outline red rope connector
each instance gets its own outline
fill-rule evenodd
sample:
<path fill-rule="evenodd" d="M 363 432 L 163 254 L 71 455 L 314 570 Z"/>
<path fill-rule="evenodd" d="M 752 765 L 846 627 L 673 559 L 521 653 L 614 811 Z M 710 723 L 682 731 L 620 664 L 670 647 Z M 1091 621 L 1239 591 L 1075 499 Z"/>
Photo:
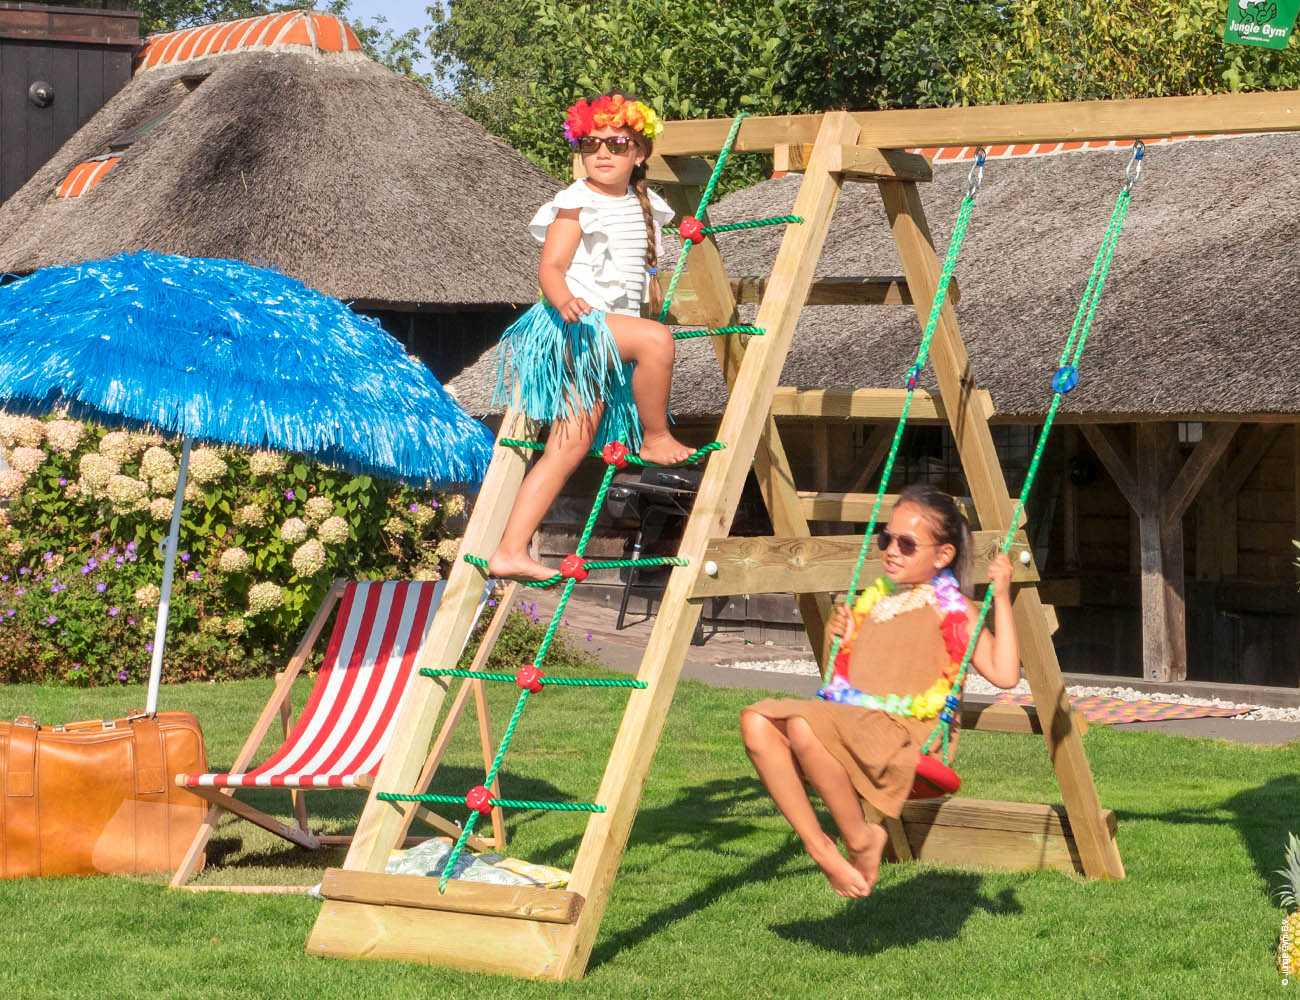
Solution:
<path fill-rule="evenodd" d="M 585 560 L 577 554 L 572 554 L 564 557 L 560 565 L 559 571 L 561 576 L 567 579 L 572 579 L 577 582 L 583 582 L 590 575 L 585 567 Z"/>
<path fill-rule="evenodd" d="M 471 810 L 484 815 L 490 814 L 492 810 L 490 790 L 481 784 L 470 789 L 465 796 L 465 805 Z"/>
<path fill-rule="evenodd" d="M 603 461 L 621 471 L 627 468 L 629 451 L 624 442 L 614 441 L 608 443 L 603 447 L 601 455 Z"/>
<path fill-rule="evenodd" d="M 702 243 L 705 237 L 703 232 L 704 226 L 701 220 L 693 216 L 686 216 L 680 223 L 678 229 L 681 240 L 696 244 Z"/>
<path fill-rule="evenodd" d="M 522 666 L 516 671 L 515 682 L 519 688 L 523 689 L 535 694 L 541 692 L 543 687 L 541 670 L 534 664 L 529 663 Z"/>

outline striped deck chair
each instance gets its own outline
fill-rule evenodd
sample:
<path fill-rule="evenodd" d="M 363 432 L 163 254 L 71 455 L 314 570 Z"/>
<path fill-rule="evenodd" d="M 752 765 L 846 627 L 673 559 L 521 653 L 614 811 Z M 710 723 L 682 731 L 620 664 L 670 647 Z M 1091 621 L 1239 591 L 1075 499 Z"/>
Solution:
<path fill-rule="evenodd" d="M 223 809 L 306 849 L 350 843 L 350 836 L 312 834 L 308 824 L 304 791 L 369 788 L 389 743 L 400 700 L 413 673 L 417 653 L 434 620 L 446 582 L 334 582 L 285 671 L 277 675 L 275 689 L 228 773 L 178 774 L 176 783 L 213 804 L 170 885 L 181 888 L 202 865 L 207 845 Z M 338 611 L 322 665 L 301 715 L 291 727 L 291 688 L 337 604 Z M 297 826 L 289 826 L 234 796 L 239 788 L 280 788 L 290 790 Z M 278 715 L 286 732 L 283 744 L 260 766 L 248 767 Z M 473 681 L 486 766 L 492 755 L 481 681 Z M 444 726 L 434 752 L 440 756 L 471 687 L 465 683 Z M 422 808 L 416 815 L 446 832 L 460 832 L 449 822 Z M 503 600 L 490 628 L 499 632 L 511 602 Z M 503 841 L 499 815 L 494 818 L 495 842 Z M 490 591 L 485 590 L 479 613 Z"/>

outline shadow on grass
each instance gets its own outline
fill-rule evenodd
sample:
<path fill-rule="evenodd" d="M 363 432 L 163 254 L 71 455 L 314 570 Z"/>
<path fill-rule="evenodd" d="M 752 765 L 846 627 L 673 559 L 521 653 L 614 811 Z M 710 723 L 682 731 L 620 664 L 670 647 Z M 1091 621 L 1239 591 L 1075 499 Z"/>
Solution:
<path fill-rule="evenodd" d="M 1132 810 L 1116 810 L 1117 819 L 1122 823 L 1127 820 L 1147 820 L 1182 825 L 1233 825 L 1249 854 L 1256 872 L 1267 885 L 1275 879 L 1275 871 L 1281 867 L 1288 832 L 1300 833 L 1300 819 L 1296 813 L 1300 802 L 1300 775 L 1283 775 L 1229 797 L 1216 805 L 1151 812 Z"/>
<path fill-rule="evenodd" d="M 850 955 L 868 955 L 921 941 L 955 937 L 971 914 L 980 909 L 999 915 L 1022 912 L 1011 889 L 1005 890 L 995 899 L 986 899 L 981 892 L 982 878 L 976 874 L 927 871 L 905 881 L 879 889 L 870 899 L 852 902 L 832 917 L 769 926 L 778 936 Z M 690 788 L 670 805 L 640 812 L 635 829 L 637 844 L 668 843 L 680 837 L 688 838 L 681 850 L 750 858 L 738 845 L 766 828 L 743 817 L 746 812 L 770 816 L 773 806 L 759 783 L 754 779 L 719 780 Z M 754 883 L 801 876 L 811 865 L 793 834 L 785 845 L 697 888 L 687 896 L 644 915 L 639 923 L 602 940 L 591 955 L 594 967 L 664 931 L 669 926 L 707 908 L 729 894 Z M 801 859 L 809 864 L 786 870 Z"/>

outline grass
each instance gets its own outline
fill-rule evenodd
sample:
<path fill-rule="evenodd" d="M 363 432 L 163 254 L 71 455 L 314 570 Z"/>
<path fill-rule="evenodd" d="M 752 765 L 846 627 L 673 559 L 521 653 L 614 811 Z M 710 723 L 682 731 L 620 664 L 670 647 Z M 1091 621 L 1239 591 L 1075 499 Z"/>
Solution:
<path fill-rule="evenodd" d="M 29 880 L 0 883 L 0 997 L 380 998 L 385 997 L 937 997 L 1262 997 L 1281 990 L 1272 957 L 1282 916 L 1267 894 L 1288 830 L 1300 829 L 1300 745 L 1263 748 L 1093 727 L 1085 737 L 1104 803 L 1118 812 L 1127 880 L 1094 884 L 1055 873 L 970 873 L 924 866 L 888 866 L 873 897 L 850 904 L 831 894 L 753 778 L 734 732 L 738 710 L 758 694 L 684 683 L 673 707 L 586 980 L 564 985 L 529 983 L 413 965 L 309 959 L 302 949 L 319 904 L 309 898 L 168 892 L 161 877 Z M 618 692 L 552 692 L 532 700 L 503 773 L 503 789 L 512 797 L 589 799 L 594 795 L 624 700 Z M 962 773 L 972 797 L 1055 801 L 1055 786 L 1040 737 L 973 733 L 963 739 Z M 313 881 L 341 852 L 306 855 L 243 824 L 229 823 L 215 838 L 205 882 Z M 213 766 L 228 764 L 269 691 L 269 680 L 164 688 L 163 707 L 187 707 L 201 717 Z M 114 715 L 144 700 L 141 689 L 86 691 L 17 686 L 0 688 L 0 718 L 31 712 L 48 722 Z M 567 868 L 581 832 L 581 817 L 526 813 L 511 817 L 511 854 Z M 471 725 L 434 787 L 458 792 L 474 782 L 475 749 Z M 344 830 L 361 802 L 354 794 L 317 795 L 312 808 L 326 828 Z M 509 712 L 510 688 L 493 686 L 496 732 Z M 249 798 L 288 816 L 287 797 L 263 793 Z"/>

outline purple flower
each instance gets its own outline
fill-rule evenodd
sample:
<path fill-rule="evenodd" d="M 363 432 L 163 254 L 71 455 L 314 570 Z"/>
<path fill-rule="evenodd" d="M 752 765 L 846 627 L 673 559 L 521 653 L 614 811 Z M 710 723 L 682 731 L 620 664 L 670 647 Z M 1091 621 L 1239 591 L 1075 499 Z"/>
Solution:
<path fill-rule="evenodd" d="M 408 508 L 409 512 L 414 513 L 418 511 L 419 507 L 418 503 L 412 502 Z"/>
<path fill-rule="evenodd" d="M 50 614 L 45 621 L 47 625 L 52 626 L 57 623 L 58 619 L 56 615 Z"/>
<path fill-rule="evenodd" d="M 107 589 L 107 583 L 101 582 L 96 585 L 96 591 L 101 594 L 105 593 Z"/>
<path fill-rule="evenodd" d="M 296 495 L 294 489 L 289 489 L 284 491 L 284 499 L 288 501 L 292 501 L 296 499 Z"/>
<path fill-rule="evenodd" d="M 190 560 L 190 554 L 187 550 L 186 552 L 181 552 L 179 557 L 182 563 L 188 563 Z"/>
<path fill-rule="evenodd" d="M 113 546 L 108 550 L 107 555 L 109 556 L 113 556 L 117 554 L 117 547 Z"/>
<path fill-rule="evenodd" d="M 10 608 L 5 612 L 5 617 L 9 618 L 13 618 L 16 614 L 16 609 Z"/>
<path fill-rule="evenodd" d="M 126 683 L 130 677 L 128 673 L 124 668 L 116 673 L 116 678 L 122 683 Z"/>
<path fill-rule="evenodd" d="M 132 616 L 128 616 L 127 621 L 128 626 L 136 626 L 136 619 Z"/>
<path fill-rule="evenodd" d="M 592 642 L 592 634 L 589 630 L 586 634 L 585 638 L 587 642 Z"/>
<path fill-rule="evenodd" d="M 117 556 L 114 561 L 115 562 L 115 566 L 119 568 L 124 565 L 126 559 L 122 556 Z"/>
<path fill-rule="evenodd" d="M 61 487 L 66 487 L 68 484 L 68 480 L 64 477 L 60 477 L 57 484 Z"/>
<path fill-rule="evenodd" d="M 54 559 L 54 555 L 52 551 L 46 551 L 43 555 L 43 560 L 46 562 L 50 562 Z"/>
<path fill-rule="evenodd" d="M 19 571 L 19 576 L 28 576 L 30 573 L 30 569 L 27 567 L 22 567 Z"/>
<path fill-rule="evenodd" d="M 494 599 L 490 599 L 487 603 L 488 608 L 495 608 L 497 605 L 497 601 Z"/>
<path fill-rule="evenodd" d="M 120 613 L 120 609 L 115 606 L 108 608 L 108 616 L 116 618 Z"/>
<path fill-rule="evenodd" d="M 136 552 L 137 547 L 137 543 L 134 541 L 132 541 L 127 544 L 125 551 L 129 554 L 132 554 Z"/>
<path fill-rule="evenodd" d="M 9 579 L 8 574 L 0 575 L 0 582 L 8 583 Z"/>
<path fill-rule="evenodd" d="M 84 565 L 79 569 L 82 576 L 87 576 L 91 573 L 92 569 L 89 565 Z"/>
<path fill-rule="evenodd" d="M 201 574 L 197 571 L 191 571 L 188 576 L 190 580 L 196 582 L 201 580 Z"/>
<path fill-rule="evenodd" d="M 99 561 L 95 558 L 91 557 L 88 561 L 87 565 L 89 569 L 93 571 L 95 569 L 100 565 Z"/>
<path fill-rule="evenodd" d="M 14 594 L 18 597 L 24 596 L 26 592 L 26 589 L 22 587 L 17 587 Z"/>
<path fill-rule="evenodd" d="M 435 499 L 431 501 L 431 505 L 435 510 L 440 508 L 440 504 L 438 500 Z"/>
<path fill-rule="evenodd" d="M 145 643 L 145 651 L 151 654 L 154 650 L 154 644 L 151 640 Z"/>

